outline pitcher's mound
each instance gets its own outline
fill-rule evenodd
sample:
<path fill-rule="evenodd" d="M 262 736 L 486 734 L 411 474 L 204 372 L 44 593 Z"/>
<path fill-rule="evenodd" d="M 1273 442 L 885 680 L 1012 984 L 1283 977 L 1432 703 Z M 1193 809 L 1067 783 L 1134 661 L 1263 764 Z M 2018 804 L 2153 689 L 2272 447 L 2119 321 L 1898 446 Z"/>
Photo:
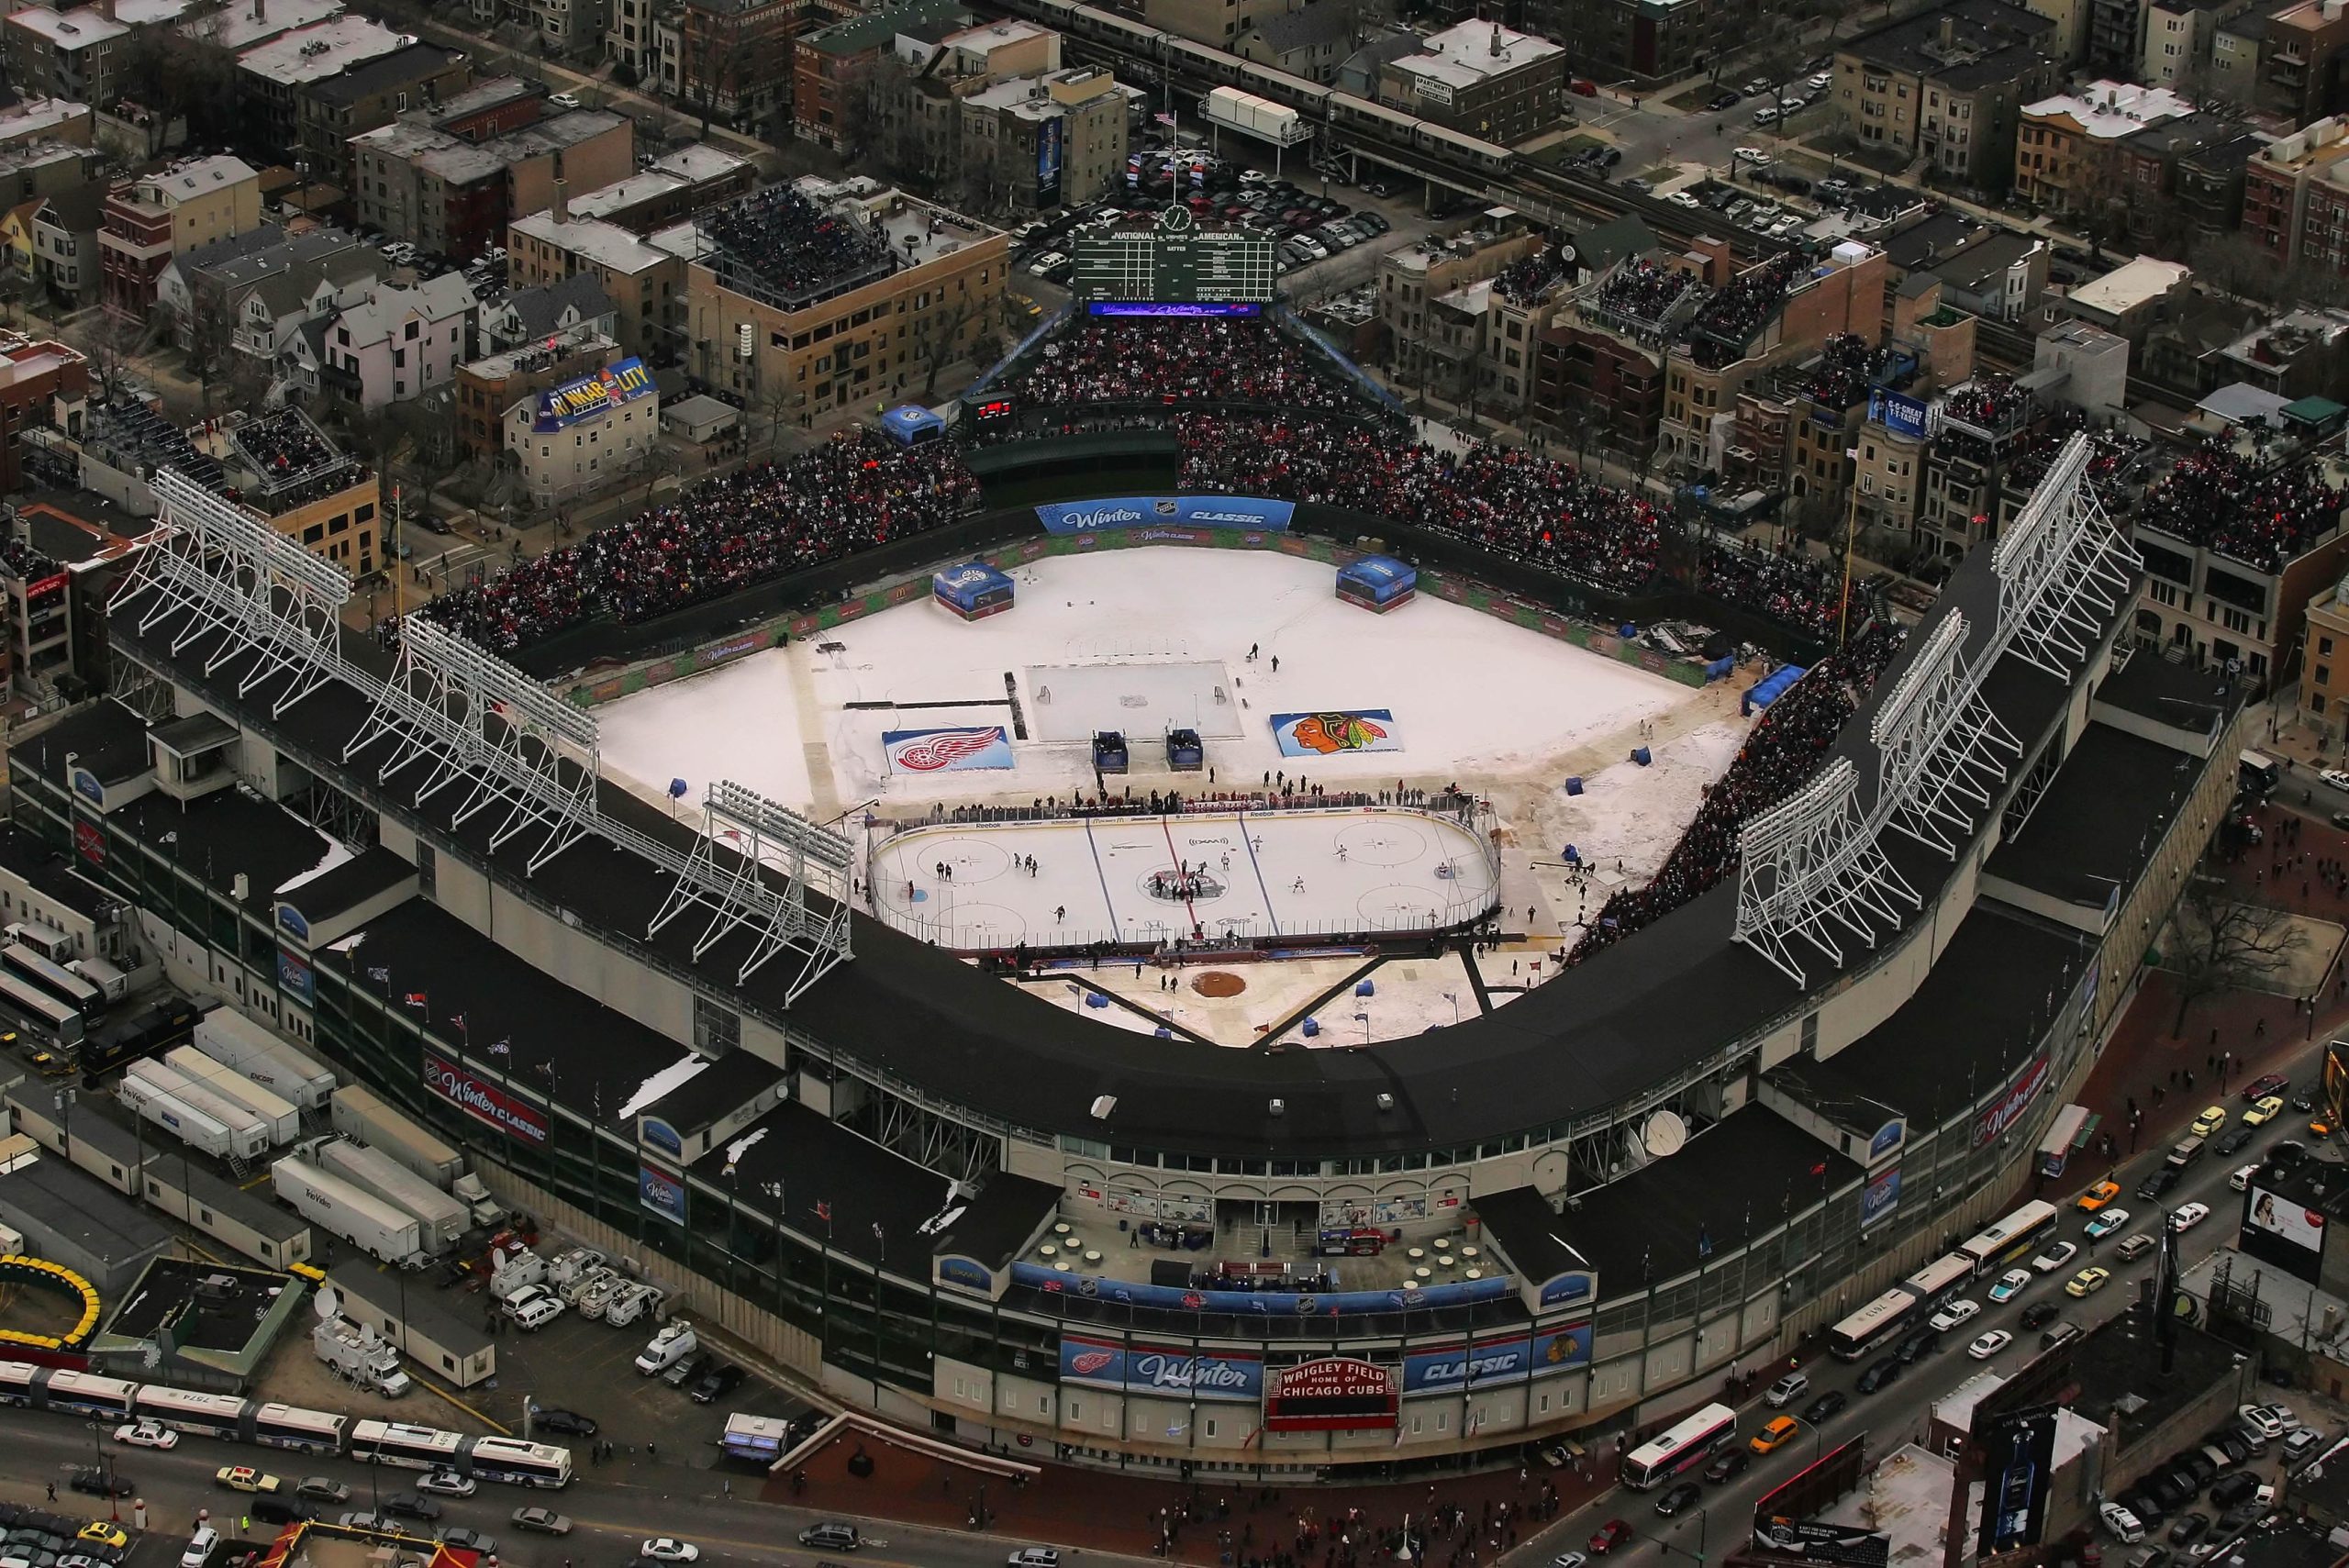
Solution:
<path fill-rule="evenodd" d="M 1198 973 L 1191 981 L 1191 988 L 1203 996 L 1221 998 L 1241 995 L 1246 988 L 1246 981 L 1240 974 L 1222 971 L 1208 971 Z"/>

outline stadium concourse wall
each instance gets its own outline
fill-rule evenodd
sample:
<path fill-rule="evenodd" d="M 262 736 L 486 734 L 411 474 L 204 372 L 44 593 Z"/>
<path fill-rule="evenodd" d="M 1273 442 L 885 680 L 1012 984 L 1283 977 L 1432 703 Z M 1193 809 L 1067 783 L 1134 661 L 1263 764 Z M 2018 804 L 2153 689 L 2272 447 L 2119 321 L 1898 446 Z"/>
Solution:
<path fill-rule="evenodd" d="M 1520 592 L 1494 585 L 1451 564 L 1427 564 L 1429 556 L 1471 551 L 1439 536 L 1349 509 L 1299 503 L 1294 515 L 1304 532 L 1163 524 L 1065 535 L 1037 535 L 1033 507 L 1008 508 L 904 541 L 921 559 L 907 575 L 825 604 L 746 624 L 738 611 L 722 631 L 678 650 L 556 684 L 573 702 L 588 707 L 708 671 L 785 640 L 821 633 L 927 595 L 930 571 L 939 560 L 978 560 L 1005 572 L 1050 557 L 1159 546 L 1270 550 L 1341 567 L 1371 555 L 1392 553 L 1400 538 L 1421 549 L 1419 591 L 1683 684 L 1698 687 L 1706 682 L 1703 664 L 1667 657 L 1605 628 L 1679 617 L 1738 623 L 1722 628 L 1803 661 L 1818 656 L 1809 645 L 1702 595 L 1687 593 L 1633 598 L 1578 592 L 1562 579 L 1530 569 L 1518 572 Z M 843 563 L 870 583 L 872 555 Z M 784 581 L 802 590 L 826 567 Z M 738 605 L 739 599 L 678 613 L 684 617 Z M 1337 542 L 1339 535 L 1378 540 L 1358 547 Z M 655 632 L 678 617 L 664 617 L 640 629 Z M 595 627 L 581 630 L 625 632 L 632 628 Z M 1538 585 L 1552 590 L 1544 595 L 1524 592 Z"/>

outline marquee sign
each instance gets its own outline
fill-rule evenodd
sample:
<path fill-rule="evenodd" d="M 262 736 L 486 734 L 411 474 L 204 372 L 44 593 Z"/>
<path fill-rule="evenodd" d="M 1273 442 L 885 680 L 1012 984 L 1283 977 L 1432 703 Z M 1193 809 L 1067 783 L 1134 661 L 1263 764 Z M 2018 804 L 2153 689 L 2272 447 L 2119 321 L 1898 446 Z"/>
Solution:
<path fill-rule="evenodd" d="M 547 1119 L 538 1108 L 478 1077 L 474 1073 L 428 1051 L 421 1054 L 421 1076 L 426 1087 L 473 1117 L 511 1136 L 528 1142 L 544 1144 L 548 1135 Z"/>
<path fill-rule="evenodd" d="M 1395 1369 L 1356 1359 L 1333 1357 L 1307 1362 L 1272 1373 L 1268 1378 L 1264 1429 L 1274 1432 L 1324 1430 L 1394 1429 L 1397 1423 L 1398 1391 Z"/>

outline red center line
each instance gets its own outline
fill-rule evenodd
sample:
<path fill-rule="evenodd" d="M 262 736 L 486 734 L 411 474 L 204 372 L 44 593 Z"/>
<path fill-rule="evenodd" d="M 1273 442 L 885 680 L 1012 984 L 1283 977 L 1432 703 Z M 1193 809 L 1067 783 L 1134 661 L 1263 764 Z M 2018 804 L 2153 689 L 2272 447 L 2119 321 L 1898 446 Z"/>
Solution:
<path fill-rule="evenodd" d="M 1176 861 L 1177 888 L 1187 888 L 1182 860 L 1173 841 L 1167 817 L 1162 814 L 1162 830 L 1166 840 L 1170 853 Z M 1193 901 L 1186 890 L 1182 895 L 1195 934 L 1200 929 Z"/>

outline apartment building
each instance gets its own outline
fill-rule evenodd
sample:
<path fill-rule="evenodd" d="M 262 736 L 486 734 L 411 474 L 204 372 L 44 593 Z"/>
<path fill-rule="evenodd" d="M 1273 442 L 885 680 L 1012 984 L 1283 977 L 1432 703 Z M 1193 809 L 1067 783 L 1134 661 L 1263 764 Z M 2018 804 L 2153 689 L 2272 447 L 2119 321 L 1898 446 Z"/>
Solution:
<path fill-rule="evenodd" d="M 756 183 L 756 168 L 747 160 L 701 142 L 670 151 L 642 164 L 636 172 L 606 185 L 580 192 L 566 180 L 568 212 L 575 218 L 599 218 L 642 235 L 689 218 L 694 213 L 746 193 Z"/>
<path fill-rule="evenodd" d="M 1948 4 L 1857 36 L 1838 48 L 1833 72 L 1833 103 L 1845 128 L 1863 142 L 1901 153 L 1926 156 L 1943 174 L 1977 187 L 2003 186 L 2011 175 L 2017 126 L 2022 104 L 2045 97 L 2060 79 L 2061 65 L 2052 53 L 2054 21 L 2001 0 L 1951 0 Z"/>
<path fill-rule="evenodd" d="M 236 157 L 222 154 L 183 161 L 159 173 L 117 186 L 106 199 L 97 239 L 103 299 L 109 311 L 141 317 L 156 304 L 156 283 L 175 254 L 249 232 L 261 225 L 261 173 Z"/>
<path fill-rule="evenodd" d="M 1387 252 L 1379 261 L 1378 315 L 1386 339 L 1389 371 L 1397 383 L 1464 403 L 1478 388 L 1483 336 L 1473 317 L 1459 308 L 1459 291 L 1495 277 L 1511 265 L 1540 253 L 1546 241 L 1527 221 L 1497 219 L 1442 239 L 1431 239 Z"/>
<path fill-rule="evenodd" d="M 292 156 L 300 156 L 302 104 L 315 88 L 361 64 L 406 50 L 415 40 L 367 17 L 345 14 L 280 36 L 247 50 L 238 58 L 235 78 L 243 110 L 250 117 L 254 140 Z"/>
<path fill-rule="evenodd" d="M 1087 67 L 994 82 L 959 99 L 961 130 L 958 159 L 966 168 L 985 164 L 993 170 L 992 187 L 1005 207 L 1019 215 L 1091 201 L 1108 191 L 1122 175 L 1129 150 L 1127 96 L 1109 72 Z"/>
<path fill-rule="evenodd" d="M 2099 210 L 2118 188 L 2121 144 L 2140 131 L 2192 115 L 2194 103 L 2167 89 L 2099 80 L 2078 92 L 2061 94 L 2023 106 L 2014 155 L 2014 188 L 2026 202 L 2065 214 Z"/>
<path fill-rule="evenodd" d="M 213 442 L 226 479 L 245 506 L 310 553 L 357 576 L 372 573 L 382 560 L 383 503 L 379 475 L 341 450 L 306 413 L 290 407 L 257 414 L 226 428 L 226 440 Z"/>
<path fill-rule="evenodd" d="M 2343 82 L 2344 64 L 2349 64 L 2349 0 L 2306 0 L 2269 15 L 2258 71 L 2256 107 L 2299 126 L 2349 107 L 2349 83 Z"/>
<path fill-rule="evenodd" d="M 99 0 L 98 4 L 68 8 L 53 8 L 33 6 L 11 12 L 0 23 L 0 60 L 4 60 L 8 80 L 17 92 L 109 108 L 123 96 L 122 62 L 135 28 L 117 18 L 116 0 Z"/>
<path fill-rule="evenodd" d="M 660 436 L 660 396 L 651 371 L 630 357 L 516 401 L 504 416 L 506 447 L 529 495 L 542 507 L 605 490 L 642 470 Z"/>
<path fill-rule="evenodd" d="M 795 43 L 806 29 L 829 17 L 855 14 L 829 0 L 685 0 L 674 14 L 674 90 L 685 108 L 707 113 L 739 128 L 756 131 L 790 107 Z M 663 72 L 671 62 L 664 51 Z"/>
<path fill-rule="evenodd" d="M 574 277 L 587 277 L 612 305 L 615 317 L 614 336 L 626 351 L 655 363 L 674 363 L 683 354 L 687 260 L 698 248 L 695 227 L 686 224 L 643 238 L 602 219 L 572 219 L 559 207 L 516 220 L 508 228 L 508 276 L 516 290 L 556 284 Z"/>
<path fill-rule="evenodd" d="M 61 341 L 0 331 L 0 494 L 14 494 L 26 483 L 20 448 L 22 432 L 36 426 L 72 424 L 75 407 L 88 396 L 91 380 L 87 359 L 78 350 Z"/>
<path fill-rule="evenodd" d="M 444 129 L 429 115 L 414 113 L 351 139 L 360 220 L 444 256 L 471 261 L 494 245 L 515 219 L 550 208 L 559 187 L 599 188 L 625 177 L 634 169 L 633 119 L 607 109 L 561 111 L 535 123 L 476 139 Z"/>
<path fill-rule="evenodd" d="M 1745 42 L 1755 13 L 1734 0 L 1529 0 L 1521 23 L 1528 30 L 1551 39 L 1573 40 L 1578 71 L 1598 79 L 1650 86 L 1700 73 L 1711 62 Z"/>
<path fill-rule="evenodd" d="M 324 330 L 318 374 L 321 390 L 331 399 L 368 413 L 391 403 L 413 400 L 452 383 L 457 365 L 469 356 L 475 296 L 462 272 L 448 272 L 408 287 L 379 283 L 362 300 L 336 316 Z"/>
<path fill-rule="evenodd" d="M 1797 252 L 1780 252 L 1738 272 L 1712 292 L 1679 328 L 1666 357 L 1664 405 L 1659 435 L 1662 458 L 1691 472 L 1721 471 L 1739 395 L 1770 372 L 1820 351 L 1830 337 L 1848 333 L 1873 346 L 1883 338 L 1887 265 L 1881 250 L 1849 239 L 1836 246 L 1823 264 L 1812 265 Z"/>
<path fill-rule="evenodd" d="M 1240 34 L 1230 48 L 1239 58 L 1323 85 L 1334 82 L 1339 66 L 1351 54 L 1357 27 L 1357 11 L 1344 0 L 1316 0 L 1295 9 L 1262 18 Z"/>
<path fill-rule="evenodd" d="M 419 41 L 362 62 L 312 85 L 296 97 L 298 164 L 310 179 L 335 183 L 351 192 L 356 177 L 350 139 L 391 123 L 400 114 L 437 105 L 466 89 L 473 82 L 472 63 L 462 52 Z"/>
<path fill-rule="evenodd" d="M 1379 72 L 1378 99 L 1382 104 L 1486 141 L 1510 146 L 1550 130 L 1561 117 L 1566 96 L 1566 51 L 1560 44 L 1492 22 L 1469 20 L 1427 37 L 1418 51 L 1386 62 Z"/>
<path fill-rule="evenodd" d="M 964 356 L 998 318 L 1008 270 L 1008 236 L 894 190 L 863 196 L 812 178 L 760 191 L 696 220 L 699 250 L 688 267 L 686 340 L 696 374 L 783 418 L 807 420 L 931 390 L 937 372 Z M 853 242 L 827 244 L 823 264 L 793 266 L 819 226 L 835 238 L 842 222 L 857 231 Z"/>
<path fill-rule="evenodd" d="M 874 68 L 900 35 L 949 20 L 966 27 L 977 19 L 956 0 L 907 0 L 904 4 L 813 26 L 792 39 L 789 46 L 790 109 L 795 136 L 841 150 L 844 132 L 861 110 L 852 106 L 852 95 L 870 91 Z M 879 121 L 879 105 L 871 117 Z"/>
<path fill-rule="evenodd" d="M 456 376 L 457 442 L 460 452 L 468 458 L 493 462 L 506 447 L 506 414 L 519 402 L 555 386 L 572 383 L 624 356 L 610 335 L 592 323 L 577 324 L 530 341 L 511 346 L 460 365 Z"/>

